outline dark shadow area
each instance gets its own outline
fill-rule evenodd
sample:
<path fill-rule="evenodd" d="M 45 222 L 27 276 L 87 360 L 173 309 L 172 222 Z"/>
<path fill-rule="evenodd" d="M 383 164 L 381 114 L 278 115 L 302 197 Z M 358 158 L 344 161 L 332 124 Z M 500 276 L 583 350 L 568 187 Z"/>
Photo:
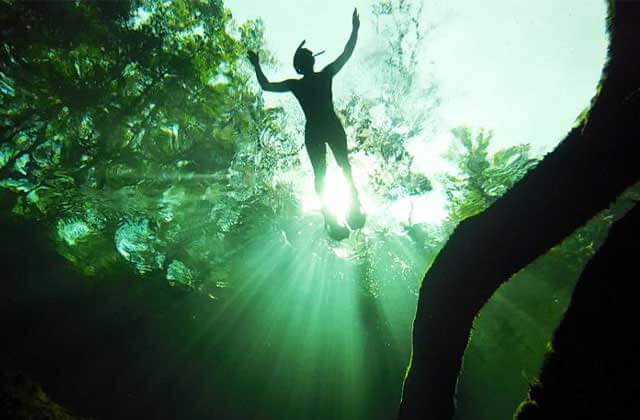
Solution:
<path fill-rule="evenodd" d="M 612 227 L 607 241 L 587 265 L 573 294 L 571 304 L 553 338 L 552 349 L 545 362 L 538 382 L 531 387 L 528 401 L 520 408 L 517 419 L 525 420 L 560 418 L 601 419 L 628 419 L 633 411 L 633 393 L 629 384 L 631 367 L 635 359 L 635 347 L 624 339 L 634 327 L 632 320 L 634 275 L 637 271 L 636 259 L 640 252 L 640 244 L 637 239 L 637 234 L 640 230 L 640 207 L 636 206 L 630 213 Z"/>
<path fill-rule="evenodd" d="M 202 418 L 206 417 L 239 418 L 223 411 L 219 394 L 225 389 L 222 375 L 211 375 L 226 356 L 218 343 L 201 343 L 201 337 L 208 333 L 207 324 L 193 318 L 190 308 L 197 309 L 199 316 L 215 318 L 221 309 L 203 297 L 190 293 L 184 293 L 144 280 L 136 282 L 125 281 L 127 276 L 114 276 L 110 279 L 86 278 L 74 272 L 66 261 L 56 254 L 38 226 L 10 218 L 3 214 L 0 222 L 3 235 L 1 259 L 3 291 L 0 304 L 3 336 L 3 364 L 23 372 L 42 385 L 52 399 L 82 415 L 99 418 Z M 207 356 L 197 368 L 195 358 Z M 186 334 L 194 334 L 193 339 L 187 339 Z"/>
<path fill-rule="evenodd" d="M 39 385 L 23 374 L 0 369 L 0 411 L 5 419 L 28 420 L 40 419 L 55 420 L 91 420 L 89 419 L 81 419 L 72 415 L 67 409 L 50 400 Z"/>

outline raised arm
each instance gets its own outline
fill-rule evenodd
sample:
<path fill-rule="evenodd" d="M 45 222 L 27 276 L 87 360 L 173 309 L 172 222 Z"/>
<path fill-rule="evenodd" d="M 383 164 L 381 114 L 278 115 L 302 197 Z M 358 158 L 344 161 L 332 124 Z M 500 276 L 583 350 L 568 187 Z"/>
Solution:
<path fill-rule="evenodd" d="M 253 51 L 249 51 L 247 54 L 249 60 L 253 66 L 255 70 L 258 81 L 262 89 L 266 91 L 277 92 L 286 92 L 291 90 L 291 81 L 287 80 L 280 82 L 270 82 L 266 77 L 260 66 L 258 54 Z"/>
<path fill-rule="evenodd" d="M 338 73 L 351 56 L 356 45 L 358 32 L 360 25 L 359 14 L 355 8 L 352 17 L 352 31 L 349 39 L 342 54 L 333 62 L 323 69 L 323 72 L 329 72 L 332 76 Z"/>

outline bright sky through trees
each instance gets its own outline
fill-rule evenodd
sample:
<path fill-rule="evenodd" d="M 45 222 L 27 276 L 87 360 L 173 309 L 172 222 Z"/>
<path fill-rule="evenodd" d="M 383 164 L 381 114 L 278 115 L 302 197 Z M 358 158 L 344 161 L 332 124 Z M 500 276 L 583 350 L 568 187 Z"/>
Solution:
<path fill-rule="evenodd" d="M 434 27 L 426 44 L 421 63 L 426 73 L 433 72 L 442 89 L 445 122 L 454 126 L 462 124 L 492 128 L 496 133 L 496 147 L 528 141 L 547 151 L 559 141 L 578 115 L 588 104 L 599 80 L 606 55 L 607 37 L 605 29 L 606 2 L 601 0 L 530 1 L 526 0 L 425 0 L 423 18 L 427 27 Z M 229 0 L 225 3 L 238 21 L 260 17 L 264 21 L 267 46 L 284 65 L 270 74 L 274 77 L 291 77 L 295 75 L 290 63 L 294 50 L 303 38 L 313 50 L 327 50 L 326 54 L 317 59 L 320 67 L 341 52 L 350 30 L 350 13 L 354 6 L 359 7 L 362 23 L 359 42 L 354 58 L 358 61 L 377 39 L 368 0 L 347 1 L 277 0 L 266 2 L 251 0 Z M 336 96 L 340 96 L 340 88 L 345 88 L 345 80 L 359 76 L 363 68 L 351 63 L 337 81 Z"/>
<path fill-rule="evenodd" d="M 461 125 L 494 130 L 491 150 L 529 142 L 535 154 L 548 153 L 564 136 L 593 97 L 606 57 L 607 36 L 605 29 L 606 3 L 600 0 L 537 1 L 519 0 L 473 0 L 463 1 L 425 0 L 421 23 L 426 36 L 418 61 L 424 83 L 435 81 L 442 100 L 431 135 L 408 143 L 408 150 L 417 157 L 415 167 L 429 175 L 437 175 L 451 169 L 444 156 L 452 142 L 451 129 Z M 350 31 L 350 12 L 358 6 L 362 21 L 358 46 L 352 60 L 335 82 L 334 93 L 337 102 L 352 89 L 362 96 L 374 96 L 377 86 L 366 72 L 371 69 L 370 60 L 386 42 L 377 31 L 370 0 L 345 1 L 339 0 L 318 1 L 277 0 L 266 2 L 250 0 L 230 0 L 225 3 L 238 21 L 260 18 L 264 21 L 266 45 L 281 65 L 266 72 L 275 80 L 296 76 L 290 64 L 295 47 L 304 39 L 313 51 L 327 50 L 316 62 L 320 69 L 341 52 Z M 435 189 L 428 201 L 416 201 L 422 221 L 436 222 L 444 217 L 445 202 L 436 180 Z M 296 103 L 287 95 L 264 93 L 267 103 L 282 104 L 295 113 Z M 407 210 L 401 202 L 393 210 L 400 215 Z M 310 185 L 304 195 L 314 195 Z"/>

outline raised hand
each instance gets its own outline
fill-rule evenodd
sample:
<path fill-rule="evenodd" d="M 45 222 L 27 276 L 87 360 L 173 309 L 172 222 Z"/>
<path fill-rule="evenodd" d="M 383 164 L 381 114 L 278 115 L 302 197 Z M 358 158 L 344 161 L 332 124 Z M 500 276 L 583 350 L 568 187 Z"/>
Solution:
<path fill-rule="evenodd" d="M 354 8 L 354 11 L 352 17 L 352 24 L 354 29 L 359 29 L 360 25 L 359 15 L 357 11 L 357 8 Z"/>
<path fill-rule="evenodd" d="M 247 53 L 247 57 L 250 62 L 254 67 L 258 65 L 259 65 L 259 58 L 258 54 L 254 51 L 248 51 Z"/>

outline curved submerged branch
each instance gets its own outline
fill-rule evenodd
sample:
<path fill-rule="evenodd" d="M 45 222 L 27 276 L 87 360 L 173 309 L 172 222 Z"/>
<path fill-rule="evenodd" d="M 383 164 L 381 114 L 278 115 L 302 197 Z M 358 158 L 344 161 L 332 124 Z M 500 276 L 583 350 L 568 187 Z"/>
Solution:
<path fill-rule="evenodd" d="M 612 40 L 606 78 L 602 83 L 602 89 L 591 110 L 589 119 L 571 131 L 564 141 L 534 169 L 485 212 L 461 223 L 437 258 L 422 284 L 413 331 L 413 353 L 410 369 L 406 378 L 398 419 L 448 420 L 453 417 L 455 387 L 474 318 L 500 285 L 611 204 L 623 191 L 640 179 L 640 129 L 637 123 L 640 102 L 638 98 L 627 100 L 630 94 L 640 86 L 640 66 L 634 41 L 640 37 L 640 3 L 619 0 L 611 3 Z"/>

